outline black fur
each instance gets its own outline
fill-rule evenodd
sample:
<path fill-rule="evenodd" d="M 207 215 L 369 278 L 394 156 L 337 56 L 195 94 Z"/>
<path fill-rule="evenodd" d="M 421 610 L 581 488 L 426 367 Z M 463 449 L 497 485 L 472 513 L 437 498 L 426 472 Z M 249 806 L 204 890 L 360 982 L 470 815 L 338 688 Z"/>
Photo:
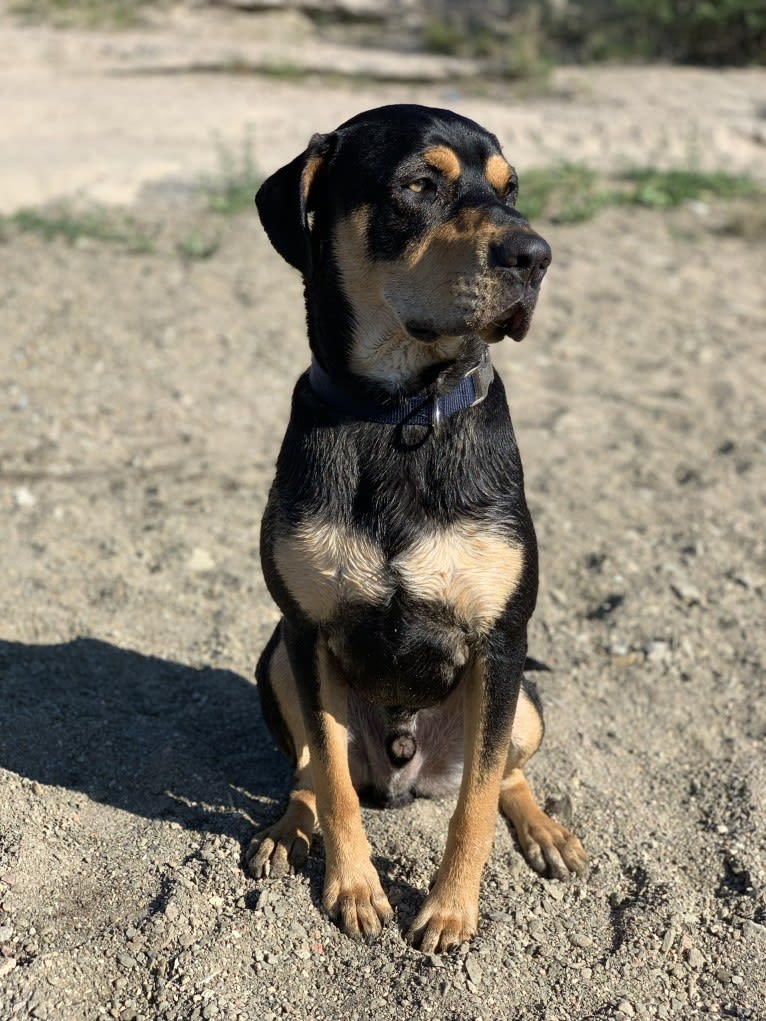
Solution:
<path fill-rule="evenodd" d="M 482 737 L 482 762 L 495 755 L 515 708 L 526 652 L 526 626 L 535 606 L 538 579 L 536 538 L 525 500 L 522 468 L 503 386 L 497 373 L 485 401 L 445 419 L 440 428 L 383 425 L 351 420 L 316 397 L 305 373 L 295 386 L 291 412 L 262 529 L 261 551 L 264 574 L 270 593 L 284 614 L 283 633 L 309 728 L 319 709 L 319 686 L 314 649 L 320 633 L 327 639 L 349 684 L 364 698 L 395 711 L 414 711 L 443 701 L 465 675 L 466 663 L 479 654 L 486 663 L 484 730 Z M 340 272 L 333 231 L 340 220 L 363 207 L 369 214 L 365 253 L 372 264 L 393 264 L 402 259 L 411 243 L 469 210 L 512 240 L 523 233 L 547 248 L 515 209 L 515 174 L 510 178 L 508 194 L 497 194 L 483 169 L 489 156 L 501 153 L 497 139 L 473 122 L 447 111 L 396 105 L 360 114 L 328 135 L 314 136 L 307 151 L 264 183 L 256 200 L 265 229 L 278 252 L 304 275 L 309 341 L 315 357 L 334 380 L 360 397 L 383 402 L 426 389 L 430 393 L 447 393 L 487 349 L 482 333 L 468 327 L 456 357 L 432 364 L 389 387 L 354 372 L 350 360 L 356 324 Z M 348 604 L 337 619 L 320 624 L 308 618 L 280 575 L 275 556 L 275 539 L 318 515 L 370 539 L 388 562 L 409 548 L 427 530 L 471 521 L 524 550 L 524 568 L 519 582 L 488 636 L 476 634 L 448 607 L 419 601 L 400 587 L 381 605 Z M 447 146 L 459 155 L 462 168 L 458 183 L 448 186 L 418 160 L 428 146 Z M 427 199 L 406 186 L 417 173 L 429 178 Z M 541 265 L 528 309 L 527 322 L 545 266 Z M 303 190 L 305 168 L 313 169 L 308 195 Z M 273 718 L 268 690 L 263 703 L 269 724 Z M 539 707 L 533 686 L 527 688 Z"/>

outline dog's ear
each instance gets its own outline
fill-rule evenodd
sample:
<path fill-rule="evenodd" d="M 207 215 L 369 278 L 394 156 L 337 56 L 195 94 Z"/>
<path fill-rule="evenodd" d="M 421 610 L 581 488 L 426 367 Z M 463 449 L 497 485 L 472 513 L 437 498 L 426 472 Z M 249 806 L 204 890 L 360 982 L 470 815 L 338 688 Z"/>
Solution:
<path fill-rule="evenodd" d="M 338 139 L 335 133 L 325 135 L 316 134 L 312 137 L 305 152 L 277 171 L 260 186 L 255 199 L 261 222 L 273 246 L 282 257 L 306 277 L 312 276 L 312 254 L 311 233 L 308 214 L 314 207 L 313 201 L 318 181 Z"/>

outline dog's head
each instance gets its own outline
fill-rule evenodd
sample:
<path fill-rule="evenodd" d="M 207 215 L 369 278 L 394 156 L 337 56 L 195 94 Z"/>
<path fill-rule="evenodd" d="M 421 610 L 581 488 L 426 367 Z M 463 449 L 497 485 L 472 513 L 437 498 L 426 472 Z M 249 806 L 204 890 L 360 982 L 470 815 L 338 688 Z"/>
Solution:
<path fill-rule="evenodd" d="M 453 361 L 469 348 L 509 336 L 519 340 L 526 334 L 551 255 L 550 248 L 515 208 L 518 186 L 516 173 L 503 156 L 497 138 L 472 121 L 445 110 L 397 104 L 361 113 L 330 134 L 313 136 L 305 152 L 265 181 L 256 198 L 259 214 L 273 246 L 305 277 L 311 340 L 321 359 L 392 389 L 406 387 L 428 367 Z"/>

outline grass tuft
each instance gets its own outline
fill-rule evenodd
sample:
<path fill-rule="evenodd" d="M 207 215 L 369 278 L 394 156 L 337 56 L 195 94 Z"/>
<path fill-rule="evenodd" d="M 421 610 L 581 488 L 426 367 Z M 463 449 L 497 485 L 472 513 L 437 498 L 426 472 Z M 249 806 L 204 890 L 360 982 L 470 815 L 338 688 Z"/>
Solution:
<path fill-rule="evenodd" d="M 188 260 L 205 260 L 211 258 L 219 250 L 221 242 L 220 235 L 212 236 L 196 229 L 186 234 L 177 244 L 176 248 L 181 257 Z"/>
<path fill-rule="evenodd" d="M 257 168 L 253 154 L 252 139 L 248 136 L 244 141 L 238 153 L 219 143 L 218 148 L 219 169 L 216 175 L 203 181 L 203 189 L 207 196 L 209 208 L 214 212 L 224 215 L 233 215 L 253 209 L 254 197 L 263 179 Z"/>
<path fill-rule="evenodd" d="M 631 186 L 629 194 L 631 203 L 659 209 L 671 208 L 688 201 L 710 199 L 725 199 L 753 197 L 759 191 L 756 182 L 745 176 L 736 176 L 721 172 L 706 172 L 695 170 L 680 170 L 662 171 L 651 168 L 638 168 L 624 172 L 620 178 Z"/>
<path fill-rule="evenodd" d="M 603 208 L 620 205 L 641 206 L 659 210 L 671 209 L 691 201 L 712 200 L 751 199 L 763 194 L 759 184 L 749 177 L 687 169 L 666 171 L 650 168 L 635 168 L 624 172 L 614 178 L 602 177 L 590 168 L 580 164 L 561 164 L 553 167 L 533 168 L 522 173 L 519 203 L 519 210 L 530 219 L 544 219 L 559 223 L 574 223 L 591 219 Z"/>
<path fill-rule="evenodd" d="M 26 22 L 35 24 L 48 23 L 57 28 L 113 29 L 124 29 L 136 27 L 143 23 L 145 14 L 154 6 L 159 6 L 151 0 L 16 0 L 10 7 L 11 12 Z"/>
<path fill-rule="evenodd" d="M 81 239 L 89 239 L 121 245 L 132 253 L 147 253 L 153 250 L 153 241 L 142 227 L 129 217 L 121 213 L 99 208 L 81 211 L 66 205 L 58 205 L 37 209 L 22 209 L 5 219 L 5 224 L 27 233 L 35 233 L 48 240 L 60 238 L 73 245 Z"/>

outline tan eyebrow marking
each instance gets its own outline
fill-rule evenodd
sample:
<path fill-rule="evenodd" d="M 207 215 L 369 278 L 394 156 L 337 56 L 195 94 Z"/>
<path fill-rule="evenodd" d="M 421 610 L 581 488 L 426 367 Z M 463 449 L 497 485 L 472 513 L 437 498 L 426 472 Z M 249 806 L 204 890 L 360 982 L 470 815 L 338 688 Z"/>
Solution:
<path fill-rule="evenodd" d="M 461 164 L 454 150 L 444 145 L 437 145 L 429 148 L 424 151 L 423 156 L 426 162 L 435 169 L 441 172 L 450 181 L 457 179 L 461 171 Z"/>
<path fill-rule="evenodd" d="M 491 186 L 497 191 L 501 191 L 505 189 L 512 178 L 513 170 L 504 158 L 498 154 L 492 154 L 487 159 L 484 169 L 485 175 Z"/>

